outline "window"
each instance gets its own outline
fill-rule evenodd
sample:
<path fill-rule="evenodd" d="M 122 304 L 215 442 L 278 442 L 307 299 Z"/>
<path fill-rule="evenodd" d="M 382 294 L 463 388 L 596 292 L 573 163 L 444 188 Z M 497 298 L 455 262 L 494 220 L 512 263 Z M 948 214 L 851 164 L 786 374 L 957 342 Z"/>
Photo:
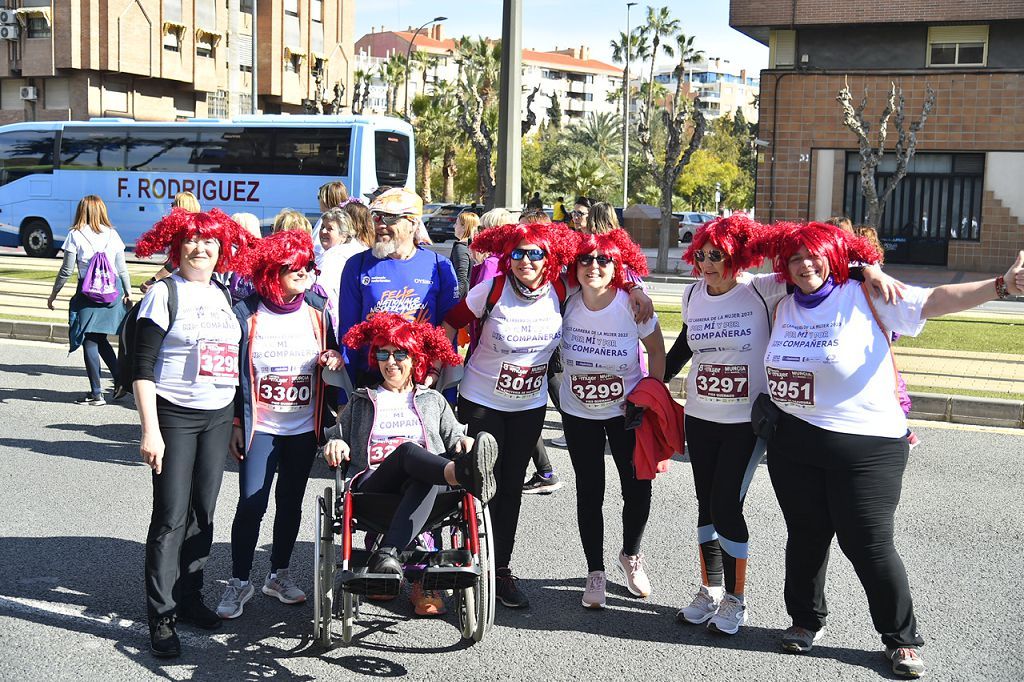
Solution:
<path fill-rule="evenodd" d="M 796 45 L 796 31 L 790 30 L 771 30 L 769 38 L 769 68 L 793 68 L 795 65 Z"/>
<path fill-rule="evenodd" d="M 248 93 L 239 93 L 236 98 L 237 104 L 237 114 L 242 115 L 254 114 L 255 113 L 252 109 L 252 96 Z"/>
<path fill-rule="evenodd" d="M 51 131 L 17 131 L 8 133 L 0 134 L 0 185 L 6 184 L 19 178 L 37 173 L 51 173 L 53 169 L 53 158 L 55 133 Z"/>
<path fill-rule="evenodd" d="M 289 73 L 299 73 L 301 65 L 301 55 L 290 53 L 286 55 L 285 64 L 285 71 Z"/>
<path fill-rule="evenodd" d="M 274 172 L 270 156 L 272 141 L 272 130 L 268 128 L 218 128 L 201 130 L 193 158 L 197 172 L 261 174 Z"/>
<path fill-rule="evenodd" d="M 207 115 L 212 118 L 228 118 L 228 103 L 227 92 L 223 90 L 219 90 L 214 93 L 207 94 Z"/>
<path fill-rule="evenodd" d="M 168 22 L 181 23 L 183 18 L 182 13 L 182 0 L 163 0 L 163 21 Z"/>
<path fill-rule="evenodd" d="M 238 54 L 238 65 L 240 71 L 251 73 L 253 65 L 252 40 L 252 36 L 243 34 L 237 38 Z"/>
<path fill-rule="evenodd" d="M 52 78 L 46 80 L 44 89 L 45 105 L 46 109 L 70 109 L 70 81 L 66 78 Z"/>
<path fill-rule="evenodd" d="M 395 187 L 404 186 L 408 178 L 410 156 L 409 141 L 408 137 L 400 133 L 377 131 L 375 135 L 375 149 L 377 184 Z"/>
<path fill-rule="evenodd" d="M 196 0 L 195 8 L 197 28 L 204 29 L 211 31 L 215 30 L 217 26 L 216 19 L 216 5 L 215 0 Z"/>
<path fill-rule="evenodd" d="M 284 0 L 284 11 L 285 15 L 290 16 L 297 17 L 299 16 L 298 5 L 298 0 Z"/>
<path fill-rule="evenodd" d="M 27 21 L 26 37 L 30 39 L 35 38 L 51 38 L 51 31 L 50 22 L 45 17 L 29 17 Z"/>
<path fill-rule="evenodd" d="M 239 8 L 240 7 L 240 12 L 252 14 L 253 10 L 253 0 L 240 0 Z"/>
<path fill-rule="evenodd" d="M 969 25 L 965 26 L 952 26 L 930 27 L 928 37 L 928 66 L 934 67 L 955 66 L 985 66 L 987 62 L 988 25 Z"/>
<path fill-rule="evenodd" d="M 349 155 L 351 139 L 351 130 L 347 128 L 323 129 L 300 129 L 282 128 L 277 130 L 272 163 L 275 173 L 333 176 L 347 176 L 349 171 Z M 390 184 L 379 181 L 379 184 Z"/>
<path fill-rule="evenodd" d="M 64 128 L 60 144 L 60 167 L 65 170 L 101 170 L 105 171 L 125 169 L 126 129 L 109 127 L 100 128 L 76 127 Z"/>
<path fill-rule="evenodd" d="M 323 0 L 310 0 L 310 9 L 311 21 L 318 23 L 323 23 Z"/>
<path fill-rule="evenodd" d="M 196 144 L 196 134 L 172 129 L 142 129 L 130 130 L 126 142 L 126 157 L 125 164 L 128 170 L 144 172 L 172 172 L 177 173 L 194 172 L 194 167 L 191 160 Z"/>
<path fill-rule="evenodd" d="M 174 30 L 168 30 L 163 37 L 163 49 L 170 52 L 180 53 L 180 42 L 179 33 Z"/>
<path fill-rule="evenodd" d="M 202 32 L 196 39 L 196 53 L 197 57 L 212 58 L 214 57 L 214 45 L 208 34 Z"/>

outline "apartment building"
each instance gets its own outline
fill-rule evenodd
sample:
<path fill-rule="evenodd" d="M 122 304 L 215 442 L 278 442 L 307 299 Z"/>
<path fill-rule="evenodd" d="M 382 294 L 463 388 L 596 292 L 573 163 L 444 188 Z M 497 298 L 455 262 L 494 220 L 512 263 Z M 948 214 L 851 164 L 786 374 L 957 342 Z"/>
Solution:
<path fill-rule="evenodd" d="M 620 108 L 614 101 L 608 102 L 608 96 L 620 88 L 623 73 L 622 69 L 591 58 L 589 49 L 586 45 L 549 51 L 524 49 L 522 53 L 522 83 L 526 95 L 538 88 L 532 107 L 539 124 L 547 121 L 552 101 L 557 99 L 565 121 L 583 119 L 588 113 L 615 112 Z M 368 65 L 381 64 L 392 54 L 407 55 L 411 44 L 413 52 L 419 51 L 433 58 L 427 69 L 415 64 L 409 78 L 409 97 L 413 99 L 417 93 L 430 92 L 431 84 L 441 81 L 455 81 L 459 69 L 455 62 L 456 40 L 445 37 L 443 24 L 438 23 L 414 37 L 414 30 L 394 31 L 376 28 L 355 42 L 356 55 Z M 399 109 L 404 106 L 405 85 L 403 81 L 398 97 Z M 526 96 L 522 102 L 525 109 Z"/>
<path fill-rule="evenodd" d="M 746 70 L 735 67 L 729 60 L 721 58 L 711 58 L 697 62 L 687 63 L 684 74 L 685 88 L 691 98 L 700 97 L 701 112 L 709 119 L 719 118 L 724 115 L 734 115 L 737 109 L 742 110 L 745 119 L 752 123 L 758 121 L 758 110 L 754 103 L 759 94 L 760 83 L 756 76 L 748 75 Z M 666 88 L 670 94 L 675 93 L 677 85 L 673 66 L 655 70 L 654 80 Z M 640 81 L 631 82 L 638 86 Z"/>
<path fill-rule="evenodd" d="M 227 117 L 259 111 L 267 113 L 308 113 L 333 110 L 334 101 L 346 102 L 352 70 L 355 0 L 7 0 L 8 9 L 0 11 L 0 123 L 33 120 L 63 120 L 115 116 L 146 120 L 171 120 L 196 117 Z M 257 101 L 252 100 L 252 85 L 255 73 Z"/>
<path fill-rule="evenodd" d="M 891 197 L 879 229 L 890 262 L 938 264 L 957 269 L 992 272 L 1002 271 L 1024 245 L 1024 197 L 1020 182 L 1024 170 L 1024 2 L 1005 0 L 965 3 L 954 0 L 910 0 L 900 3 L 872 0 L 846 5 L 823 0 L 730 0 L 730 26 L 769 46 L 769 68 L 761 72 L 760 137 L 769 144 L 759 156 L 756 214 L 767 220 L 820 219 L 844 213 L 858 223 L 866 213 L 859 186 L 859 161 L 856 138 L 844 125 L 836 95 L 847 82 L 857 103 L 867 88 L 869 103 L 866 113 L 875 132 L 891 82 L 903 87 L 908 124 L 919 116 L 929 87 L 935 92 L 935 107 L 918 138 L 918 150 L 907 175 Z M 890 151 L 883 159 L 876 176 L 883 182 L 893 174 L 896 160 Z M 891 119 L 889 149 L 896 143 Z"/>

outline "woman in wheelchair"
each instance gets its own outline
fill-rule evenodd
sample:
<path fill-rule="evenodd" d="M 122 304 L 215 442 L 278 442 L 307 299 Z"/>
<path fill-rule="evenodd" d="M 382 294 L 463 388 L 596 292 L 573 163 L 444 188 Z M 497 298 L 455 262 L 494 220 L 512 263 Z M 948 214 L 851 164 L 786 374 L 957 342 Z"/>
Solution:
<path fill-rule="evenodd" d="M 410 322 L 395 313 L 380 313 L 348 330 L 342 341 L 351 349 L 370 347 L 370 361 L 376 361 L 384 381 L 378 386 L 356 390 L 339 416 L 337 425 L 326 432 L 325 459 L 333 467 L 347 461 L 349 470 L 356 472 L 352 485 L 355 492 L 386 493 L 402 495 L 388 529 L 369 563 L 368 572 L 404 575 L 398 555 L 422 532 L 437 496 L 449 486 L 461 486 L 485 504 L 493 497 L 496 486 L 493 470 L 497 455 L 497 443 L 488 433 L 480 433 L 476 439 L 467 436 L 467 427 L 457 421 L 449 404 L 439 392 L 421 386 L 434 360 L 453 367 L 462 361 L 441 329 L 425 323 Z M 418 615 L 440 615 L 445 612 L 443 602 L 435 594 L 425 592 L 419 582 L 412 584 L 411 597 Z"/>

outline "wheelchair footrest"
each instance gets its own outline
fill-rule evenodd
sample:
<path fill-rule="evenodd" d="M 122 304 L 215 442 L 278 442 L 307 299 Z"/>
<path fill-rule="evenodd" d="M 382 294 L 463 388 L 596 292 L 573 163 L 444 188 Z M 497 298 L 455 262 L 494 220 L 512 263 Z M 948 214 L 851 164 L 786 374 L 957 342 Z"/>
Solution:
<path fill-rule="evenodd" d="M 461 567 L 457 566 L 438 566 L 428 567 L 423 573 L 422 581 L 424 590 L 453 590 L 470 588 L 476 585 L 480 578 L 480 570 L 478 565 Z"/>
<path fill-rule="evenodd" d="M 395 596 L 400 593 L 402 582 L 402 576 L 389 573 L 374 573 L 342 571 L 339 581 L 343 590 L 359 595 L 374 595 Z"/>

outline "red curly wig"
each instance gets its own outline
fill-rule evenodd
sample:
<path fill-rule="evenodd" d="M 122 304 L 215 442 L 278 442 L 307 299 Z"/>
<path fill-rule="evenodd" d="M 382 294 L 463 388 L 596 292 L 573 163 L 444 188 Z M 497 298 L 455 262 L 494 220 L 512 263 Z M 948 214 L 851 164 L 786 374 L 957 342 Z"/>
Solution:
<path fill-rule="evenodd" d="M 693 274 L 698 277 L 702 275 L 699 263 L 695 259 L 694 254 L 708 244 L 722 251 L 725 256 L 725 265 L 729 273 L 734 276 L 741 271 L 759 265 L 763 260 L 763 242 L 767 230 L 765 226 L 744 215 L 734 215 L 727 217 L 714 219 L 700 227 L 694 236 L 691 243 L 683 255 L 683 260 L 693 266 Z"/>
<path fill-rule="evenodd" d="M 423 383 L 430 366 L 434 360 L 440 360 L 444 365 L 455 366 L 462 363 L 462 358 L 453 348 L 450 340 L 442 328 L 425 323 L 411 322 L 397 313 L 377 313 L 367 320 L 352 327 L 343 337 L 343 343 L 353 351 L 369 346 L 368 360 L 371 367 L 376 366 L 376 360 L 373 355 L 374 351 L 386 345 L 392 345 L 409 352 L 413 365 L 413 378 L 416 383 Z"/>
<path fill-rule="evenodd" d="M 868 240 L 846 232 L 840 228 L 825 223 L 815 222 L 807 223 L 780 223 L 775 225 L 776 231 L 765 243 L 765 254 L 773 259 L 773 265 L 777 278 L 790 284 L 794 283 L 789 273 L 788 260 L 804 246 L 809 253 L 825 258 L 828 263 L 830 274 L 837 285 L 849 280 L 849 266 L 851 261 L 866 263 L 877 263 L 883 254 Z"/>
<path fill-rule="evenodd" d="M 511 274 L 511 252 L 522 243 L 535 244 L 547 253 L 543 274 L 544 282 L 549 283 L 555 280 L 561 273 L 563 269 L 574 261 L 580 236 L 562 223 L 531 223 L 529 224 L 509 224 L 491 228 L 477 234 L 472 241 L 471 247 L 474 251 L 499 255 L 499 269 L 506 274 Z"/>
<path fill-rule="evenodd" d="M 260 296 L 276 304 L 280 305 L 284 303 L 280 280 L 280 276 L 283 268 L 300 269 L 315 261 L 312 238 L 306 232 L 298 230 L 286 230 L 271 235 L 260 240 L 250 249 L 243 265 L 244 271 L 249 277 Z"/>
<path fill-rule="evenodd" d="M 182 245 L 191 238 L 216 239 L 220 244 L 219 258 L 215 267 L 216 272 L 234 271 L 243 265 L 249 247 L 256 239 L 219 209 L 196 213 L 180 208 L 173 208 L 169 215 L 160 220 L 137 241 L 135 250 L 138 255 L 144 257 L 167 250 L 168 260 L 173 267 L 178 267 Z"/>
<path fill-rule="evenodd" d="M 647 259 L 640 247 L 635 243 L 624 229 L 619 228 L 603 234 L 597 235 L 590 234 L 582 235 L 577 250 L 577 256 L 590 254 L 596 251 L 600 251 L 614 260 L 615 266 L 611 282 L 611 286 L 622 289 L 627 281 L 627 273 L 642 277 L 649 274 Z M 577 266 L 569 267 L 569 279 L 572 284 L 578 285 Z"/>

